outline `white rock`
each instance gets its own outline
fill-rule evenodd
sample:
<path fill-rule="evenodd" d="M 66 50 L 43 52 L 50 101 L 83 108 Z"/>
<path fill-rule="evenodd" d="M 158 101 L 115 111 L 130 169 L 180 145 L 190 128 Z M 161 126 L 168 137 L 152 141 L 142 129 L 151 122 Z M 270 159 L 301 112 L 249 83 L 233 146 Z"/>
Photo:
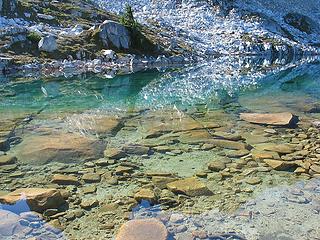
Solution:
<path fill-rule="evenodd" d="M 57 48 L 56 37 L 51 35 L 50 36 L 44 37 L 40 40 L 39 45 L 38 43 L 39 50 L 47 52 L 52 52 L 56 50 L 57 50 Z"/>

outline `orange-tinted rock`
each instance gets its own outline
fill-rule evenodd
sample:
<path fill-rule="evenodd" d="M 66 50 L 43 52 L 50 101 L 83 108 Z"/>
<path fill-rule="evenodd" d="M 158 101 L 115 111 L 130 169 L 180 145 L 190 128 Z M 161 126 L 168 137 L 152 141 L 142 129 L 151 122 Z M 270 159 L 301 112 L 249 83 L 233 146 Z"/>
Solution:
<path fill-rule="evenodd" d="M 203 182 L 200 181 L 193 177 L 189 178 L 188 178 L 171 182 L 167 184 L 167 188 L 171 191 L 175 193 L 180 193 L 190 196 L 197 196 L 208 195 L 212 195 L 212 193 Z"/>
<path fill-rule="evenodd" d="M 33 188 L 21 188 L 23 189 L 18 189 L 4 196 L 0 196 L 0 203 L 12 205 L 21 200 L 25 200 L 28 205 L 29 206 L 31 211 L 42 212 L 47 209 L 52 209 L 59 208 L 63 203 L 64 205 L 65 201 L 62 196 L 59 190 L 55 189 Z"/>
<path fill-rule="evenodd" d="M 77 178 L 77 177 L 71 175 L 55 174 L 52 179 L 52 183 L 55 183 L 61 185 L 80 185 L 80 183 Z"/>
<path fill-rule="evenodd" d="M 117 236 L 116 235 L 116 240 L 167 240 L 168 236 L 168 233 L 166 228 L 164 224 L 161 222 L 155 219 L 142 219 L 140 220 L 132 220 L 122 225 Z"/>
<path fill-rule="evenodd" d="M 292 114 L 288 112 L 283 112 L 285 113 L 263 113 L 265 114 L 259 113 L 241 113 L 240 115 L 240 119 L 241 119 L 248 122 L 258 124 L 273 125 L 280 126 L 284 126 L 292 124 L 295 119 L 294 118 L 293 114 Z"/>

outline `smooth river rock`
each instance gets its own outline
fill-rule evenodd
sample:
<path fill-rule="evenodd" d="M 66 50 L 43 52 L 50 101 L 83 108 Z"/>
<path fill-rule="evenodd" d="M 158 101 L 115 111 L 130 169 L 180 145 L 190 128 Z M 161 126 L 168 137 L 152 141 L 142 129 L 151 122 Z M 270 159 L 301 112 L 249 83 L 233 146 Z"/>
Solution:
<path fill-rule="evenodd" d="M 116 237 L 116 240 L 167 240 L 168 238 L 168 232 L 164 224 L 158 220 L 154 219 L 135 219 L 137 220 L 132 220 L 122 225 Z"/>

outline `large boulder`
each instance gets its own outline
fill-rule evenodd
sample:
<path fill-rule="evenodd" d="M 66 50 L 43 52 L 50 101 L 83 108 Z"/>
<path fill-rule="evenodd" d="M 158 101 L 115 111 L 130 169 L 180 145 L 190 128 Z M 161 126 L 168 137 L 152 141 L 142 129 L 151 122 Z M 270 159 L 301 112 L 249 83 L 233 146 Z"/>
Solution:
<path fill-rule="evenodd" d="M 116 235 L 116 240 L 149 240 L 153 239 L 158 240 L 167 240 L 168 238 L 168 232 L 164 224 L 158 220 L 154 219 L 135 219 L 137 220 L 132 220 L 122 225 L 117 236 Z"/>
<path fill-rule="evenodd" d="M 21 201 L 25 201 L 30 209 L 29 210 L 38 212 L 42 212 L 48 209 L 56 209 L 65 203 L 65 201 L 60 191 L 56 189 L 34 188 L 22 188 L 14 191 L 6 195 L 0 197 L 0 203 L 4 204 L 13 205 Z"/>
<path fill-rule="evenodd" d="M 282 112 L 284 113 L 241 113 L 240 115 L 240 119 L 251 123 L 267 125 L 281 126 L 285 126 L 292 125 L 296 123 L 297 123 L 297 117 L 295 116 L 291 113 L 287 112 Z"/>
<path fill-rule="evenodd" d="M 129 48 L 131 44 L 131 39 L 130 34 L 127 28 L 124 26 L 116 22 L 108 20 L 105 20 L 99 27 L 100 33 L 99 31 L 99 36 L 102 42 L 105 47 L 109 47 L 111 43 L 114 47 L 115 47 L 119 49 L 129 49 Z"/>
<path fill-rule="evenodd" d="M 66 163 L 97 159 L 103 157 L 103 152 L 105 145 L 100 141 L 95 139 L 89 138 L 75 134 L 60 133 L 60 134 L 47 135 L 39 136 L 35 135 L 27 137 L 25 137 L 23 142 L 15 147 L 14 152 L 15 150 L 16 155 L 20 162 L 36 165 L 40 165 L 45 164 L 51 162 L 61 162 Z"/>
<path fill-rule="evenodd" d="M 40 51 L 50 52 L 54 52 L 58 48 L 57 46 L 56 37 L 51 35 L 50 36 L 42 37 L 38 44 L 38 47 Z"/>

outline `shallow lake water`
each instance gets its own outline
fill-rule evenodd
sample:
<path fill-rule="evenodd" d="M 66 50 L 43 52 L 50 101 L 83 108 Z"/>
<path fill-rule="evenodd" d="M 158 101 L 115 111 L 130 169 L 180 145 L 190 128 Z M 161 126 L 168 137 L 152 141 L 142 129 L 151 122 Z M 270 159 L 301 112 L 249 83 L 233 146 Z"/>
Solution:
<path fill-rule="evenodd" d="M 0 77 L 0 203 L 0 217 L 0 239 L 77 239 L 86 239 L 93 236 L 97 239 L 113 239 L 121 225 L 130 219 L 159 218 L 166 226 L 172 239 L 319 239 L 320 229 L 317 223 L 320 206 L 319 189 L 320 161 L 320 62 L 315 59 L 306 59 L 292 63 L 268 62 L 262 60 L 221 58 L 195 66 L 187 66 L 183 68 L 146 70 L 128 75 L 119 75 L 112 79 L 97 75 L 85 75 L 66 78 L 40 77 Z M 289 112 L 300 119 L 297 124 L 276 126 L 265 124 L 259 125 L 240 119 L 240 113 L 279 113 Z M 64 203 L 58 206 L 46 198 L 47 210 L 36 196 L 41 189 L 56 189 Z M 36 189 L 14 206 L 10 193 L 21 188 Z"/>

